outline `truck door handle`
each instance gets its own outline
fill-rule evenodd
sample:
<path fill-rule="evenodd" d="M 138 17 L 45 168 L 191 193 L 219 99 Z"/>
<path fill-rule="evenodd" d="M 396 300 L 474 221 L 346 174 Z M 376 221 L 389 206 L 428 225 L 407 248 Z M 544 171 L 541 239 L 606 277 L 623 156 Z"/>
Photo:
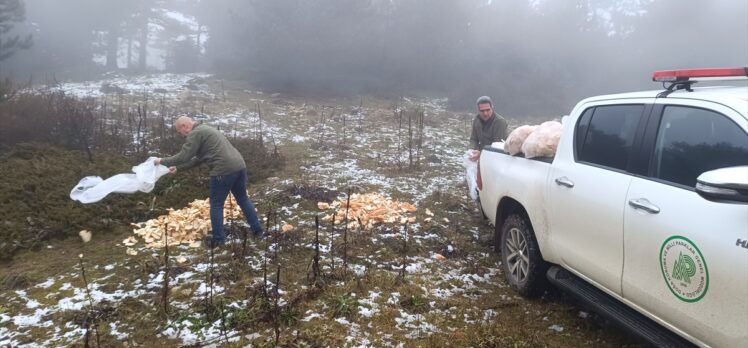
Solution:
<path fill-rule="evenodd" d="M 642 198 L 638 198 L 640 199 L 632 199 L 628 201 L 628 204 L 633 207 L 637 209 L 640 209 L 653 214 L 658 214 L 660 211 L 659 207 L 658 207 L 647 200 L 648 199 Z"/>
<path fill-rule="evenodd" d="M 563 186 L 570 188 L 572 188 L 574 187 L 574 183 L 570 181 L 566 176 L 558 178 L 555 179 L 555 183 L 558 185 Z"/>

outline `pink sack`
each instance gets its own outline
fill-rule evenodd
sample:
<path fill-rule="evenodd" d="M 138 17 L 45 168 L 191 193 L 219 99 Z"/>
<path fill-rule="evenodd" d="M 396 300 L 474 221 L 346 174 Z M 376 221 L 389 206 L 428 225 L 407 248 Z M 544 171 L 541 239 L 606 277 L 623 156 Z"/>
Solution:
<path fill-rule="evenodd" d="M 538 126 L 523 125 L 515 129 L 511 132 L 507 138 L 505 143 L 504 150 L 511 155 L 515 155 L 522 152 L 522 145 L 526 139 Z"/>
<path fill-rule="evenodd" d="M 541 157 L 554 157 L 560 138 L 562 130 L 562 123 L 555 121 L 547 121 L 538 126 L 525 140 L 522 146 L 522 151 L 526 158 Z"/>

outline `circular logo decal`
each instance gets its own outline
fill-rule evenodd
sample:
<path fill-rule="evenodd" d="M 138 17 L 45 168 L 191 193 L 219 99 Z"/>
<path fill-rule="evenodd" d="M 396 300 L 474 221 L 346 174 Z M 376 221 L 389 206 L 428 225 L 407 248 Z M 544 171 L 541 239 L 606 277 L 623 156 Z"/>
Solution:
<path fill-rule="evenodd" d="M 685 237 L 679 236 L 670 236 L 662 245 L 660 251 L 660 265 L 665 282 L 673 294 L 682 301 L 689 302 L 696 302 L 703 298 L 708 290 L 709 280 L 708 271 L 705 259 L 695 244 Z"/>

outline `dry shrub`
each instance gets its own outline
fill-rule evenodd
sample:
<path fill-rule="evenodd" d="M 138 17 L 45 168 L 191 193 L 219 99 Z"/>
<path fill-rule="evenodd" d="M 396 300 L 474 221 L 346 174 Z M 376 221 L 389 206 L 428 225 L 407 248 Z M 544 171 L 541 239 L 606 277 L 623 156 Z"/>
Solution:
<path fill-rule="evenodd" d="M 285 162 L 285 158 L 271 148 L 265 146 L 259 140 L 243 138 L 233 139 L 232 143 L 243 156 L 247 166 L 249 179 L 250 183 L 259 181 L 273 175 L 273 173 L 282 168 Z"/>
<path fill-rule="evenodd" d="M 92 98 L 79 99 L 61 92 L 42 92 L 40 93 L 22 93 L 0 102 L 0 124 L 4 124 L 0 131 L 0 145 L 11 145 L 27 142 L 42 142 L 64 147 L 73 150 L 85 151 L 90 158 L 90 152 L 95 151 L 113 152 L 144 157 L 150 152 L 170 153 L 178 151 L 183 140 L 177 137 L 175 132 L 167 127 L 163 119 L 159 120 L 149 119 L 144 109 L 139 106 L 130 108 L 125 112 L 110 110 L 107 106 Z M 132 140 L 139 139 L 139 144 Z"/>
<path fill-rule="evenodd" d="M 4 125 L 0 131 L 0 142 L 7 145 L 11 145 L 22 142 L 43 142 L 63 146 L 72 149 L 85 150 L 94 134 L 96 125 L 95 114 L 95 102 L 91 99 L 80 100 L 66 95 L 61 92 L 37 94 L 25 93 L 0 103 L 0 123 Z"/>

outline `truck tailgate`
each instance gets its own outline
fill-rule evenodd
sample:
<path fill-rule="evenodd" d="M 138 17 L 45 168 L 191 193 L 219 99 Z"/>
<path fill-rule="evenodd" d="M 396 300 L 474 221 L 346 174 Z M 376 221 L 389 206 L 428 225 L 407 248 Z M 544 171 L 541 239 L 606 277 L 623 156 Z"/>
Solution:
<path fill-rule="evenodd" d="M 531 214 L 537 216 L 529 216 L 534 227 L 546 229 L 546 222 L 545 205 L 547 193 L 546 188 L 546 181 L 550 171 L 553 158 L 541 157 L 530 159 L 519 156 L 512 156 L 499 149 L 486 147 L 481 153 L 480 164 L 480 169 L 482 181 L 482 188 L 479 192 L 483 211 L 492 223 L 496 225 L 496 211 L 500 200 L 507 197 L 515 200 L 524 206 L 526 210 L 542 214 Z"/>

